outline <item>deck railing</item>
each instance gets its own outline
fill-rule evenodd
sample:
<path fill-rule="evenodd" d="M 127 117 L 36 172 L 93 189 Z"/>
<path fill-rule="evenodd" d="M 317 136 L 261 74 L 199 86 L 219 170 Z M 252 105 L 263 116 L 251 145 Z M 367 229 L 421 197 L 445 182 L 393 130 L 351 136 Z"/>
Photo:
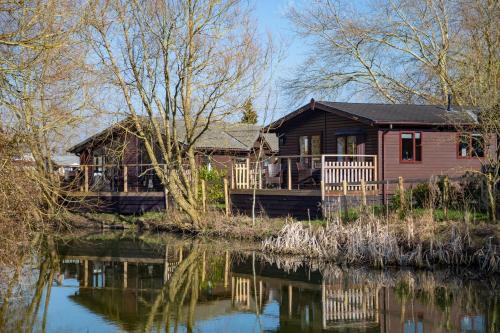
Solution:
<path fill-rule="evenodd" d="M 99 165 L 91 164 L 78 166 L 70 165 L 60 165 L 59 167 L 61 178 L 61 185 L 62 189 L 70 192 L 164 192 L 164 187 L 152 164 L 103 164 Z M 190 169 L 186 166 L 184 171 L 189 180 L 190 177 Z M 167 164 L 159 164 L 158 166 L 163 169 L 167 168 Z"/>
<path fill-rule="evenodd" d="M 277 156 L 269 157 L 262 161 L 251 161 L 250 158 L 234 160 L 231 172 L 231 183 L 232 189 L 269 189 L 274 188 L 290 190 L 315 188 L 321 190 L 323 195 L 328 195 L 333 192 L 346 191 L 361 191 L 362 187 L 367 191 L 377 191 L 377 184 L 373 184 L 378 180 L 377 169 L 377 155 L 368 155 L 324 154 L 322 155 L 307 155 Z"/>

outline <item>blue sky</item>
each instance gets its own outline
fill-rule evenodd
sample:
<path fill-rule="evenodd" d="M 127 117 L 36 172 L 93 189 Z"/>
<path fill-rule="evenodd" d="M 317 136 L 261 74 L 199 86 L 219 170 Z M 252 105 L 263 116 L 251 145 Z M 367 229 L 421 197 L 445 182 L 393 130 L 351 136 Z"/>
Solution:
<path fill-rule="evenodd" d="M 286 17 L 287 10 L 290 6 L 300 4 L 302 0 L 257 0 L 253 2 L 250 1 L 250 5 L 254 10 L 254 15 L 258 25 L 260 33 L 265 36 L 266 33 L 270 33 L 276 45 L 281 45 L 284 49 L 285 56 L 281 60 L 279 66 L 275 70 L 275 86 L 280 85 L 280 79 L 291 75 L 295 69 L 301 62 L 305 60 L 308 50 L 307 45 L 295 35 L 293 25 Z M 274 118 L 276 118 L 292 111 L 301 101 L 291 101 L 287 100 L 283 92 L 278 88 L 279 99 Z"/>

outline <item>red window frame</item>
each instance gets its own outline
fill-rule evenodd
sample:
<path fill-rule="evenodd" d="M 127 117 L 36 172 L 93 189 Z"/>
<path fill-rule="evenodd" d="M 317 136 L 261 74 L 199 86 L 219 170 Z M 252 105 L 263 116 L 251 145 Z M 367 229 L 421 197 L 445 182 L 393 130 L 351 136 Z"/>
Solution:
<path fill-rule="evenodd" d="M 478 135 L 478 133 L 470 133 L 458 132 L 456 138 L 456 149 L 457 159 L 468 159 L 483 158 L 486 154 L 485 150 L 484 152 L 485 147 L 483 147 L 483 156 L 477 156 L 473 150 L 473 137 L 474 135 Z M 460 155 L 460 141 L 462 136 L 467 136 L 468 138 L 468 146 L 467 153 L 465 157 Z M 481 134 L 481 136 L 483 140 L 483 145 L 486 145 L 484 137 Z"/>
<path fill-rule="evenodd" d="M 399 153 L 399 157 L 400 163 L 405 164 L 417 164 L 422 163 L 423 157 L 423 135 L 421 131 L 400 131 L 399 134 L 399 144 L 400 148 Z M 402 144 L 402 135 L 404 134 L 410 134 L 412 135 L 413 143 L 413 160 L 403 160 L 402 151 L 403 153 Z M 420 137 L 421 145 L 420 143 L 421 155 L 421 160 L 419 161 L 416 160 L 416 147 L 417 149 L 416 140 L 416 133 L 420 133 Z"/>

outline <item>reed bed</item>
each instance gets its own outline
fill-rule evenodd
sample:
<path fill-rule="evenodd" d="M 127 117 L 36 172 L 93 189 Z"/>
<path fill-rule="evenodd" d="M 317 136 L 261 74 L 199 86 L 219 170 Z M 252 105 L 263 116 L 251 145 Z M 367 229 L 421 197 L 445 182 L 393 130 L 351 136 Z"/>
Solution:
<path fill-rule="evenodd" d="M 266 238 L 262 243 L 262 248 L 265 252 L 283 254 L 300 255 L 310 258 L 316 258 L 344 264 L 362 264 L 374 267 L 398 266 L 431 267 L 436 265 L 459 266 L 474 266 L 485 272 L 500 272 L 500 256 L 498 252 L 499 243 L 498 228 L 486 225 L 482 226 L 475 226 L 460 222 L 437 223 L 429 219 L 422 218 L 418 219 L 409 218 L 401 221 L 385 222 L 373 216 L 365 216 L 352 223 L 346 224 L 334 224 L 324 227 L 316 228 L 297 222 L 288 223 L 280 231 L 278 235 Z"/>

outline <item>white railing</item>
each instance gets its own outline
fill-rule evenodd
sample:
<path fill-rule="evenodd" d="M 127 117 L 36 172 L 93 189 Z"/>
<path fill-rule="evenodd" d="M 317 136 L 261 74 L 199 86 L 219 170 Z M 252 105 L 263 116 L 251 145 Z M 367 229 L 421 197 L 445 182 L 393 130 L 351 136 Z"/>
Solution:
<path fill-rule="evenodd" d="M 363 182 L 368 183 L 377 181 L 377 155 L 333 155 L 322 155 L 321 165 L 322 165 L 322 178 L 325 192 L 334 191 L 343 191 L 343 185 L 332 185 L 345 182 L 350 183 L 359 183 Z M 347 191 L 361 191 L 361 184 L 357 185 L 347 185 Z M 365 188 L 368 191 L 373 191 L 377 189 L 376 184 L 367 184 Z"/>
<path fill-rule="evenodd" d="M 249 189 L 284 188 L 289 190 L 316 187 L 322 191 L 322 197 L 327 196 L 332 192 L 359 191 L 376 191 L 378 186 L 374 183 L 378 180 L 377 173 L 377 155 L 359 155 L 325 154 L 323 155 L 314 155 L 277 156 L 271 157 L 266 164 L 278 164 L 281 171 L 278 176 L 271 180 L 265 174 L 266 167 L 263 162 L 251 162 L 249 158 L 243 161 L 234 161 L 231 173 L 231 183 L 232 189 Z M 280 179 L 276 185 L 276 178 Z"/>
<path fill-rule="evenodd" d="M 256 163 L 251 163 L 248 158 L 246 162 L 237 162 L 233 163 L 232 178 L 232 189 L 252 189 L 256 186 L 257 189 L 263 189 L 263 184 L 262 169 L 260 165 Z"/>
<path fill-rule="evenodd" d="M 330 327 L 340 326 L 348 324 L 374 323 L 378 323 L 379 319 L 379 311 L 378 288 L 353 288 L 345 289 L 323 284 L 322 287 L 323 329 Z"/>

